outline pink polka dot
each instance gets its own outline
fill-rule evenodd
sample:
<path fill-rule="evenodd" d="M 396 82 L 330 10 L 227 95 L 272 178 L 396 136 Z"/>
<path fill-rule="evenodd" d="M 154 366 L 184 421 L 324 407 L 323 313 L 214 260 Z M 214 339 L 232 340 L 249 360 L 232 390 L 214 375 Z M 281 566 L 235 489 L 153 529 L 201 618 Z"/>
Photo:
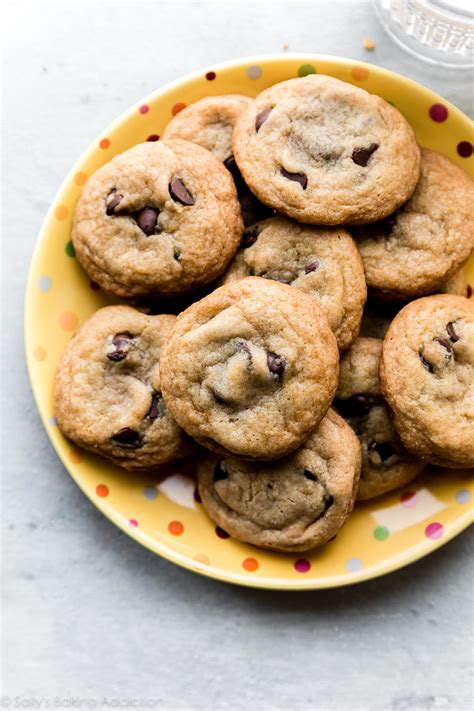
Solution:
<path fill-rule="evenodd" d="M 466 158 L 471 156 L 473 152 L 473 147 L 471 143 L 467 141 L 461 141 L 457 146 L 457 151 L 460 156 Z"/>
<path fill-rule="evenodd" d="M 429 115 L 432 120 L 436 122 L 444 122 L 448 117 L 448 111 L 447 107 L 442 104 L 433 104 L 429 109 Z"/>
<path fill-rule="evenodd" d="M 215 531 L 216 535 L 220 538 L 222 539 L 226 539 L 230 537 L 230 534 L 229 534 L 221 528 L 218 526 L 216 526 Z"/>
<path fill-rule="evenodd" d="M 304 573 L 308 572 L 311 568 L 311 565 L 309 561 L 305 559 L 299 559 L 294 563 L 294 567 L 297 572 Z"/>
<path fill-rule="evenodd" d="M 437 540 L 442 537 L 444 533 L 444 529 L 443 525 L 437 522 L 430 523 L 425 529 L 425 536 L 432 540 Z"/>
<path fill-rule="evenodd" d="M 402 493 L 400 498 L 401 500 L 402 505 L 407 508 L 413 508 L 417 503 L 417 498 L 415 492 L 409 491 L 407 491 Z"/>
<path fill-rule="evenodd" d="M 130 519 L 129 521 L 129 525 L 134 528 L 138 526 L 138 524 L 137 520 L 133 519 Z"/>
<path fill-rule="evenodd" d="M 142 114 L 144 114 L 148 113 L 149 110 L 149 106 L 145 104 L 139 107 L 139 112 Z"/>

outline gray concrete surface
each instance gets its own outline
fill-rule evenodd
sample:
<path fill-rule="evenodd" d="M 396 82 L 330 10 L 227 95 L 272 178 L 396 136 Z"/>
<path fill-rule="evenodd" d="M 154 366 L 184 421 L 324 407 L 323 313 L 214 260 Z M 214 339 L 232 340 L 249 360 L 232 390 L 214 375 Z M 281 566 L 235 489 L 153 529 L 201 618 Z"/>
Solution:
<path fill-rule="evenodd" d="M 419 64 L 392 45 L 379 27 L 368 3 L 223 3 L 76 2 L 23 4 L 15 1 L 4 13 L 3 248 L 2 406 L 3 472 L 2 528 L 3 624 L 2 705 L 6 708 L 103 708 L 122 707 L 207 710 L 313 709 L 329 711 L 429 710 L 468 711 L 472 706 L 469 677 L 472 630 L 472 535 L 465 533 L 427 559 L 387 577 L 348 589 L 295 594 L 239 589 L 200 578 L 159 559 L 130 540 L 98 513 L 66 474 L 43 431 L 32 400 L 23 359 L 22 328 L 23 291 L 31 252 L 48 204 L 73 161 L 109 121 L 152 89 L 189 71 L 214 62 L 255 53 L 280 51 L 286 41 L 291 51 L 314 51 L 366 59 L 406 74 L 434 88 L 470 113 L 473 95 L 467 79 Z M 361 47 L 364 35 L 375 39 L 377 51 L 369 56 Z"/>

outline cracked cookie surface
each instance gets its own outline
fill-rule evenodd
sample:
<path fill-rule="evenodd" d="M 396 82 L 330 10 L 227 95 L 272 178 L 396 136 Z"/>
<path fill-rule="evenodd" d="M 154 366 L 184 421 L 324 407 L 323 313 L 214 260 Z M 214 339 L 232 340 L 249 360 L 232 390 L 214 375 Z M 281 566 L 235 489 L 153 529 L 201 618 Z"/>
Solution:
<path fill-rule="evenodd" d="M 102 167 L 87 181 L 74 213 L 72 238 L 78 259 L 91 278 L 106 290 L 123 297 L 178 294 L 203 286 L 220 276 L 237 249 L 243 229 L 240 209 L 233 180 L 220 161 L 208 151 L 192 143 L 176 139 L 138 145 L 119 155 Z"/>
<path fill-rule="evenodd" d="M 376 296 L 389 299 L 408 299 L 444 290 L 444 283 L 454 275 L 468 258 L 474 246 L 474 184 L 462 169 L 443 156 L 433 151 L 422 149 L 421 175 L 413 195 L 403 207 L 380 223 L 358 228 L 353 232 L 363 260 L 369 290 Z"/>
<path fill-rule="evenodd" d="M 286 285 L 256 277 L 251 277 L 221 287 L 180 314 L 161 358 L 162 390 L 169 408 L 178 423 L 201 444 L 214 451 L 250 459 L 276 459 L 296 449 L 324 416 L 335 392 L 338 373 L 338 355 L 337 344 L 322 310 L 311 297 Z"/>
<path fill-rule="evenodd" d="M 331 408 L 319 425 L 300 448 L 291 455 L 272 463 L 245 462 L 229 457 L 224 458 L 209 456 L 198 464 L 198 482 L 200 495 L 204 506 L 211 517 L 232 536 L 249 543 L 271 549 L 285 551 L 303 551 L 323 544 L 335 536 L 353 508 L 360 470 L 360 446 L 352 430 Z"/>
<path fill-rule="evenodd" d="M 474 302 L 462 297 L 444 294 L 422 298 L 410 303 L 399 312 L 391 324 L 384 339 L 380 371 L 382 392 L 393 413 L 396 430 L 407 449 L 416 455 L 441 466 L 454 467 L 474 467 Z"/>
<path fill-rule="evenodd" d="M 335 335 L 340 350 L 346 349 L 356 337 L 359 330 L 363 307 L 366 299 L 366 286 L 362 262 L 356 245 L 347 231 L 341 228 L 317 227 L 302 225 L 282 217 L 275 217 L 256 224 L 246 230 L 242 239 L 241 248 L 230 265 L 222 280 L 223 285 L 250 276 L 256 276 L 288 284 L 311 296 L 322 308 Z"/>
<path fill-rule="evenodd" d="M 159 360 L 163 346 L 176 320 L 172 315 L 147 316 L 127 306 L 111 306 L 100 309 L 84 323 L 68 344 L 58 367 L 55 383 L 55 414 L 60 428 L 65 435 L 84 448 L 111 459 L 115 464 L 130 470 L 147 468 L 183 457 L 192 451 L 193 445 L 171 416 L 161 393 Z"/>
<path fill-rule="evenodd" d="M 233 149 L 235 158 L 245 181 L 261 201 L 279 211 L 302 222 L 320 224 L 361 224 L 381 219 L 394 211 L 411 196 L 419 176 L 420 152 L 411 127 L 400 113 L 383 99 L 342 81 L 323 75 L 312 75 L 282 82 L 264 90 L 238 118 L 233 135 Z"/>
<path fill-rule="evenodd" d="M 424 464 L 413 457 L 401 444 L 392 425 L 389 413 L 381 394 L 379 378 L 379 367 L 383 341 L 377 339 L 359 337 L 341 359 L 339 383 L 333 406 L 354 430 L 361 444 L 362 456 L 362 467 L 357 499 L 362 500 L 369 499 L 407 484 L 424 468 Z"/>

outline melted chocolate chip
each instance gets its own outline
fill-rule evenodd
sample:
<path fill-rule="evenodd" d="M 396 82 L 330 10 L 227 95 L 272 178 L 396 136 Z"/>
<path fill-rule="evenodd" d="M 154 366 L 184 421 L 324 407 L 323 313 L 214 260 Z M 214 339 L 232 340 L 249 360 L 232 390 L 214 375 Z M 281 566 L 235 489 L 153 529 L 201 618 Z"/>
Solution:
<path fill-rule="evenodd" d="M 437 337 L 433 339 L 433 342 L 436 342 L 448 351 L 449 356 L 451 356 L 453 352 L 453 349 L 450 341 L 446 339 Z"/>
<path fill-rule="evenodd" d="M 272 107 L 265 109 L 258 114 L 256 118 L 255 124 L 255 128 L 257 133 L 263 124 L 267 119 L 272 110 Z"/>
<path fill-rule="evenodd" d="M 366 167 L 373 153 L 379 148 L 379 144 L 375 143 L 371 143 L 368 148 L 355 148 L 352 153 L 352 158 L 353 162 L 362 167 Z"/>
<path fill-rule="evenodd" d="M 214 469 L 213 482 L 215 483 L 218 481 L 228 479 L 229 475 L 226 471 L 224 471 L 220 464 L 217 464 L 215 470 Z"/>
<path fill-rule="evenodd" d="M 326 510 L 331 506 L 332 506 L 334 502 L 334 498 L 332 495 L 328 494 L 327 493 L 324 497 L 325 510 Z"/>
<path fill-rule="evenodd" d="M 385 461 L 395 454 L 396 454 L 390 442 L 379 443 L 372 441 L 369 445 L 369 451 L 373 452 L 374 451 L 380 456 L 381 461 Z"/>
<path fill-rule="evenodd" d="M 115 351 L 107 353 L 107 358 L 113 362 L 117 362 L 121 361 L 125 359 L 128 353 L 128 349 L 130 342 L 133 337 L 128 331 L 123 333 L 118 333 L 113 337 L 112 342 L 115 347 Z"/>
<path fill-rule="evenodd" d="M 456 333 L 453 322 L 449 322 L 446 327 L 446 330 L 448 334 L 451 341 L 451 342 L 455 343 L 455 342 L 459 341 L 460 337 Z"/>
<path fill-rule="evenodd" d="M 282 356 L 268 351 L 267 356 L 267 361 L 268 367 L 271 373 L 275 375 L 279 378 L 282 378 L 287 364 L 286 359 Z"/>
<path fill-rule="evenodd" d="M 185 206 L 189 206 L 194 205 L 195 201 L 193 197 L 179 177 L 173 177 L 169 185 L 169 192 L 171 197 L 177 202 Z"/>
<path fill-rule="evenodd" d="M 135 449 L 142 447 L 143 445 L 140 434 L 136 431 L 130 428 L 123 428 L 112 436 L 112 442 L 121 446 L 124 447 Z"/>
<path fill-rule="evenodd" d="M 316 271 L 319 267 L 319 263 L 318 261 L 314 261 L 305 267 L 305 274 L 307 274 Z"/>
<path fill-rule="evenodd" d="M 242 236 L 240 247 L 243 248 L 247 248 L 253 245 L 256 241 L 260 233 L 260 229 L 258 225 L 255 225 L 245 230 Z"/>
<path fill-rule="evenodd" d="M 163 415 L 164 407 L 164 402 L 162 396 L 160 392 L 154 392 L 150 409 L 146 417 L 151 420 L 154 420 Z"/>
<path fill-rule="evenodd" d="M 123 198 L 123 195 L 116 192 L 117 191 L 112 191 L 107 198 L 106 203 L 106 214 L 109 216 L 113 215 L 116 207 L 117 207 Z"/>
<path fill-rule="evenodd" d="M 346 399 L 337 399 L 334 401 L 334 405 L 337 410 L 342 416 L 347 418 L 364 416 L 376 405 L 380 404 L 381 398 L 377 396 L 362 394 L 356 394 Z"/>
<path fill-rule="evenodd" d="M 135 218 L 138 225 L 143 232 L 148 236 L 152 235 L 155 233 L 159 212 L 156 208 L 146 207 L 140 211 L 136 214 Z"/>
<path fill-rule="evenodd" d="M 305 173 L 293 173 L 288 171 L 282 167 L 280 170 L 281 175 L 291 181 L 298 182 L 301 186 L 304 191 L 307 186 L 308 179 Z"/>
<path fill-rule="evenodd" d="M 305 469 L 304 471 L 303 469 L 303 475 L 309 480 L 313 481 L 317 481 L 317 477 L 311 472 L 310 471 Z"/>
<path fill-rule="evenodd" d="M 428 372 L 432 373 L 435 371 L 434 370 L 432 366 L 424 357 L 422 351 L 419 352 L 419 357 L 421 361 L 423 366 Z"/>

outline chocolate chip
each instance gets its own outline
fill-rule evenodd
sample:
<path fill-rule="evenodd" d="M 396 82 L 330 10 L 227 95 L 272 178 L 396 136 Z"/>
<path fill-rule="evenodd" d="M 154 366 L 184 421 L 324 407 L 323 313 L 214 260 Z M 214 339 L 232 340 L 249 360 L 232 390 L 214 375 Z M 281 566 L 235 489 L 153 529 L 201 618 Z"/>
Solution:
<path fill-rule="evenodd" d="M 432 366 L 424 357 L 421 351 L 419 353 L 419 357 L 421 361 L 423 366 L 428 372 L 433 373 L 434 371 L 433 367 Z"/>
<path fill-rule="evenodd" d="M 123 428 L 111 437 L 113 443 L 124 447 L 136 449 L 142 447 L 143 445 L 140 434 L 136 431 L 130 428 Z"/>
<path fill-rule="evenodd" d="M 306 189 L 308 180 L 306 174 L 302 173 L 293 173 L 288 171 L 282 167 L 280 170 L 281 175 L 286 178 L 292 181 L 298 182 L 301 186 L 304 191 Z"/>
<path fill-rule="evenodd" d="M 239 200 L 242 192 L 249 192 L 247 187 L 243 179 L 234 157 L 232 154 L 223 161 L 224 165 L 231 174 L 235 183 L 238 192 Z"/>
<path fill-rule="evenodd" d="M 366 167 L 373 153 L 379 148 L 379 144 L 375 143 L 371 143 L 368 148 L 355 148 L 352 153 L 352 158 L 353 162 L 362 167 Z"/>
<path fill-rule="evenodd" d="M 338 412 L 344 417 L 348 418 L 366 415 L 374 406 L 380 404 L 381 398 L 377 396 L 362 394 L 356 394 L 346 399 L 337 399 L 334 401 L 334 405 Z"/>
<path fill-rule="evenodd" d="M 128 331 L 123 333 L 118 333 L 112 338 L 112 342 L 115 347 L 115 351 L 107 353 L 107 358 L 113 362 L 117 362 L 121 361 L 125 359 L 127 355 L 130 342 L 133 337 Z"/>
<path fill-rule="evenodd" d="M 450 341 L 446 339 L 437 337 L 433 339 L 433 342 L 436 342 L 447 350 L 449 354 L 450 357 L 453 352 L 453 349 Z"/>
<path fill-rule="evenodd" d="M 309 480 L 313 481 L 317 481 L 317 477 L 311 472 L 310 471 L 305 469 L 304 471 L 303 469 L 303 475 Z"/>
<path fill-rule="evenodd" d="M 318 261 L 314 261 L 305 267 L 305 274 L 307 274 L 313 272 L 317 270 L 319 266 L 319 262 Z"/>
<path fill-rule="evenodd" d="M 123 195 L 116 192 L 117 191 L 112 191 L 109 195 L 106 200 L 106 214 L 109 216 L 113 215 L 116 207 L 117 207 L 123 198 Z"/>
<path fill-rule="evenodd" d="M 258 225 L 255 225 L 245 230 L 242 236 L 240 247 L 243 248 L 247 248 L 253 245 L 256 241 L 260 233 L 260 229 Z"/>
<path fill-rule="evenodd" d="M 164 414 L 164 401 L 160 392 L 154 392 L 150 409 L 148 412 L 146 417 L 151 420 L 155 420 L 156 419 Z"/>
<path fill-rule="evenodd" d="M 181 252 L 178 248 L 174 247 L 173 252 L 173 258 L 178 261 L 179 261 L 181 256 Z"/>
<path fill-rule="evenodd" d="M 275 375 L 279 378 L 282 378 L 284 373 L 287 362 L 283 356 L 276 354 L 272 352 L 267 352 L 267 361 L 268 367 L 271 373 Z"/>
<path fill-rule="evenodd" d="M 229 475 L 226 471 L 224 471 L 220 464 L 217 464 L 215 469 L 214 471 L 213 482 L 215 483 L 218 481 L 228 479 Z"/>
<path fill-rule="evenodd" d="M 258 114 L 256 118 L 255 124 L 255 128 L 257 133 L 263 124 L 267 119 L 269 115 L 272 110 L 272 107 L 265 109 Z"/>
<path fill-rule="evenodd" d="M 324 497 L 325 510 L 326 510 L 331 506 L 332 506 L 334 502 L 334 498 L 333 496 L 329 494 L 325 494 Z"/>
<path fill-rule="evenodd" d="M 374 450 L 379 456 L 382 461 L 386 461 L 395 454 L 396 454 L 390 442 L 386 442 L 380 443 L 373 441 L 369 444 L 369 451 L 373 452 Z"/>
<path fill-rule="evenodd" d="M 446 330 L 450 338 L 451 342 L 456 343 L 460 338 L 461 337 L 457 335 L 454 329 L 454 325 L 453 322 L 449 322 L 446 327 Z"/>
<path fill-rule="evenodd" d="M 185 206 L 189 206 L 194 205 L 195 201 L 193 197 L 179 177 L 173 177 L 169 185 L 169 192 L 171 196 L 175 201 L 180 203 Z"/>
<path fill-rule="evenodd" d="M 159 212 L 156 208 L 146 207 L 136 214 L 135 218 L 138 225 L 143 232 L 148 236 L 154 234 L 158 218 Z"/>

